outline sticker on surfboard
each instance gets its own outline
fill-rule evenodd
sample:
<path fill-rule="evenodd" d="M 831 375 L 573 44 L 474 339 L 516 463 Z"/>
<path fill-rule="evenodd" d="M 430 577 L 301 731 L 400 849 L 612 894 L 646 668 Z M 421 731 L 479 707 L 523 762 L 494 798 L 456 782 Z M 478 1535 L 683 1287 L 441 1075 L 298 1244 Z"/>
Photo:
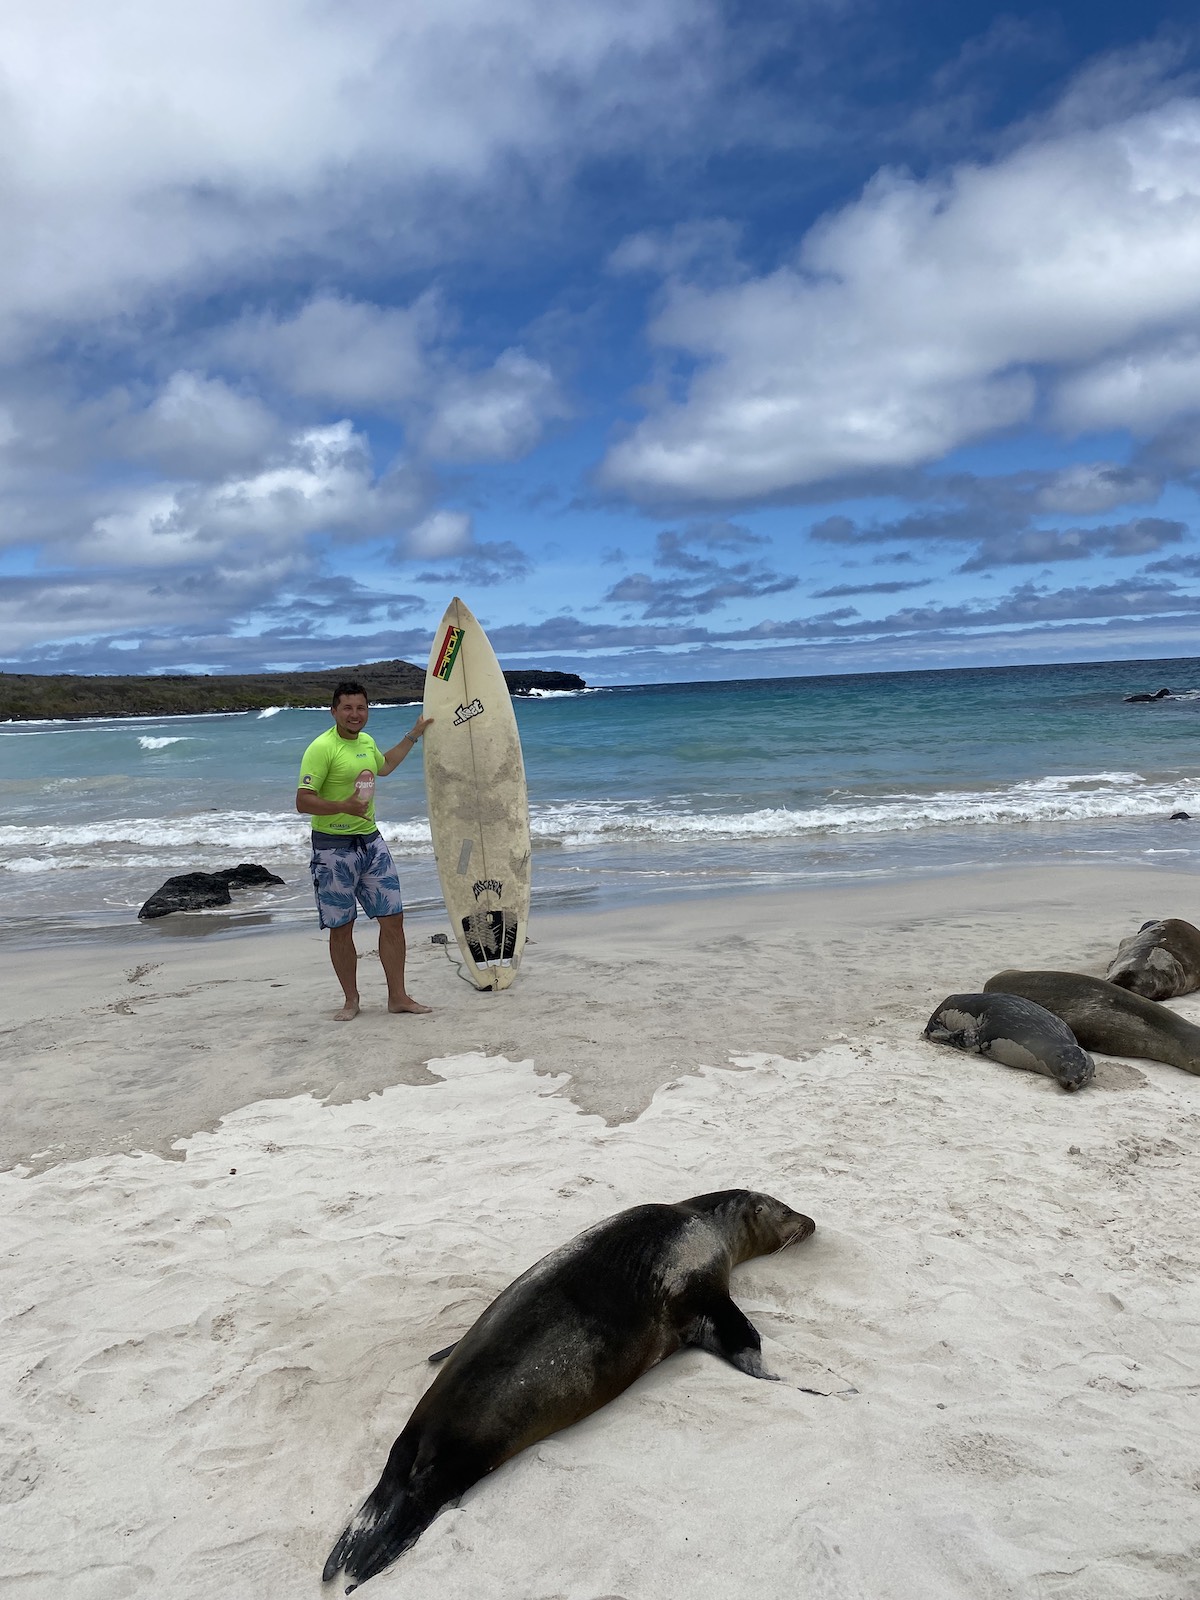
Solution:
<path fill-rule="evenodd" d="M 455 725 L 459 726 L 477 716 L 482 715 L 485 709 L 481 700 L 477 695 L 469 704 L 461 704 L 457 707 L 453 720 Z"/>
<path fill-rule="evenodd" d="M 473 959 L 479 967 L 507 966 L 511 964 L 516 947 L 518 931 L 518 917 L 513 911 L 476 911 L 461 920 L 464 937 Z"/>
<path fill-rule="evenodd" d="M 465 630 L 451 625 L 447 629 L 440 648 L 431 671 L 433 676 L 447 682 L 450 677 L 461 646 Z"/>

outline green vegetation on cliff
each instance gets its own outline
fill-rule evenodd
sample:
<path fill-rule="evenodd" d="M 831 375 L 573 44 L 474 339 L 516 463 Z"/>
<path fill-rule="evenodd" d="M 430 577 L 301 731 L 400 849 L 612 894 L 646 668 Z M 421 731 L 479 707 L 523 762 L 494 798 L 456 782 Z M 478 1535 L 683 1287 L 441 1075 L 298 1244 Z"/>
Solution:
<path fill-rule="evenodd" d="M 261 710 L 269 706 L 328 707 L 333 687 L 344 678 L 363 683 L 372 702 L 420 702 L 424 692 L 425 670 L 400 659 L 313 672 L 283 672 L 252 675 L 58 676 L 27 674 L 0 674 L 0 721 L 94 717 L 161 716 Z M 586 685 L 577 675 L 545 671 L 506 672 L 511 691 L 518 695 L 534 688 L 580 689 Z"/>

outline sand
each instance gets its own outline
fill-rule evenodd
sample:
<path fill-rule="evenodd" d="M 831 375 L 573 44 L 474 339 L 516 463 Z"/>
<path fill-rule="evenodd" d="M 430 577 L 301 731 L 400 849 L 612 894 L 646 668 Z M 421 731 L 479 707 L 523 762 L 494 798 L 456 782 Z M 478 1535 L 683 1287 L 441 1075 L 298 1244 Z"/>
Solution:
<path fill-rule="evenodd" d="M 388 1017 L 377 962 L 363 961 L 364 1013 L 348 1026 L 328 1021 L 338 999 L 317 933 L 162 942 L 134 964 L 118 946 L 8 955 L 0 983 L 6 1109 L 0 1151 L 0 1596 L 75 1599 L 319 1595 L 321 1563 L 433 1373 L 424 1357 L 457 1337 L 510 1278 L 562 1240 L 623 1206 L 741 1184 L 773 1192 L 818 1221 L 813 1240 L 734 1273 L 733 1294 L 760 1329 L 776 1385 L 753 1381 L 699 1352 L 675 1356 L 596 1416 L 524 1453 L 470 1492 L 364 1593 L 416 1600 L 792 1600 L 1193 1600 L 1200 1591 L 1200 1247 L 1195 1226 L 1200 1079 L 1160 1064 L 1100 1058 L 1095 1085 L 1071 1097 L 1050 1081 L 927 1044 L 919 1033 L 937 1001 L 1013 964 L 1101 972 L 1118 939 L 1151 915 L 1200 919 L 1196 887 L 1160 872 L 1069 868 L 665 904 L 621 913 L 540 918 L 519 984 L 500 997 L 473 993 L 428 938 L 438 921 L 413 919 L 410 990 L 437 1007 L 431 1018 Z M 1171 1007 L 1200 1023 L 1200 995 Z"/>

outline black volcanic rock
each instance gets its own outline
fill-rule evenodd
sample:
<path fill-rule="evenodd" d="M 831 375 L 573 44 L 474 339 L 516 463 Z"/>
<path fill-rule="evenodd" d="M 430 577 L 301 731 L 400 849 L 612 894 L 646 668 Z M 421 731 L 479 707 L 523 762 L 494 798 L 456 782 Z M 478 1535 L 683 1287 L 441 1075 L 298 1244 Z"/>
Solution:
<path fill-rule="evenodd" d="M 139 920 L 150 920 L 181 911 L 192 911 L 219 908 L 233 903 L 229 888 L 268 884 L 281 884 L 285 881 L 257 864 L 243 863 L 235 867 L 212 873 L 198 871 L 172 876 L 143 904 L 138 913 Z"/>
<path fill-rule="evenodd" d="M 260 865 L 251 863 L 241 863 L 236 867 L 219 870 L 210 875 L 223 881 L 231 888 L 238 888 L 269 884 L 283 884 L 284 880 Z"/>
<path fill-rule="evenodd" d="M 527 695 L 534 690 L 578 691 L 587 688 L 585 680 L 577 674 L 545 670 L 530 670 L 526 671 L 504 671 L 504 677 L 511 693 L 515 695 Z"/>

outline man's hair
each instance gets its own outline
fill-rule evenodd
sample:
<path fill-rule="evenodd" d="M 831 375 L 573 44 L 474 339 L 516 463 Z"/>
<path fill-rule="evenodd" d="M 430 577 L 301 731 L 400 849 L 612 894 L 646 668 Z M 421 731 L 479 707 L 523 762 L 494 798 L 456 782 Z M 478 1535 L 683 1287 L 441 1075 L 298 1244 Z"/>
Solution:
<path fill-rule="evenodd" d="M 341 698 L 345 696 L 362 695 L 364 699 L 368 698 L 367 691 L 363 685 L 355 681 L 347 680 L 338 683 L 332 692 L 331 710 L 335 710 Z"/>

